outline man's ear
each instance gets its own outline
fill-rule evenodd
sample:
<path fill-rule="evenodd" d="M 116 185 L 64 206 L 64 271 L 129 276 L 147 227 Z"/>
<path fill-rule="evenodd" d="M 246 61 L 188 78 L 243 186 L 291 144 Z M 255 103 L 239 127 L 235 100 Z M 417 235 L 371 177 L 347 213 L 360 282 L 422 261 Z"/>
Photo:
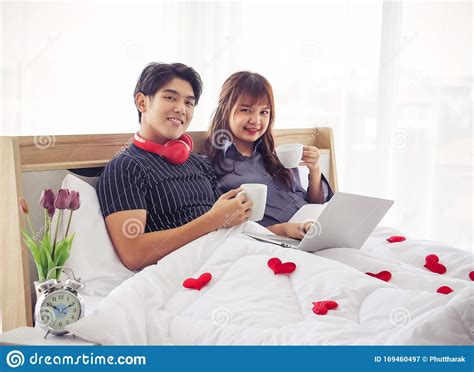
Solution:
<path fill-rule="evenodd" d="M 135 97 L 135 103 L 138 110 L 142 113 L 146 112 L 148 105 L 148 101 L 147 97 L 143 94 L 144 93 L 138 92 Z"/>

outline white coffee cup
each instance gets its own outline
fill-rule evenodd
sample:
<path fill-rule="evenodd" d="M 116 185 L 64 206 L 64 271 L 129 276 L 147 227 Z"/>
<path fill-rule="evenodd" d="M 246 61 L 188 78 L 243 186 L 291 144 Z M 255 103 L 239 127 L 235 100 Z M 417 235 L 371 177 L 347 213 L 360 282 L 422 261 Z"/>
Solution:
<path fill-rule="evenodd" d="M 285 144 L 281 145 L 276 148 L 276 153 L 280 161 L 285 168 L 289 169 L 298 167 L 300 162 L 302 161 L 303 151 L 303 144 L 292 143 L 290 144 Z"/>
<path fill-rule="evenodd" d="M 253 204 L 251 208 L 251 213 L 249 217 L 249 221 L 259 221 L 263 219 L 266 205 L 267 193 L 267 185 L 263 184 L 251 183 L 246 184 L 242 184 L 243 191 L 240 192 L 236 195 L 244 194 Z"/>

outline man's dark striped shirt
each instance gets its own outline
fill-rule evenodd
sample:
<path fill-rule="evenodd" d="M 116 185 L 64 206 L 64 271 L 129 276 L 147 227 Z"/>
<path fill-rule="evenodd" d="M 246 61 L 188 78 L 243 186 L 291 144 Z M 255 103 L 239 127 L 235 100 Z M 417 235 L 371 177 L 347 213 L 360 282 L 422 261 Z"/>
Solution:
<path fill-rule="evenodd" d="M 220 195 L 217 185 L 216 175 L 208 159 L 200 155 L 192 154 L 184 164 L 178 165 L 170 164 L 159 155 L 145 151 L 132 144 L 129 148 L 109 162 L 101 175 L 96 189 L 104 218 L 112 213 L 128 210 L 145 209 L 147 213 L 145 232 L 159 231 L 178 227 L 192 221 L 210 210 L 214 203 Z"/>

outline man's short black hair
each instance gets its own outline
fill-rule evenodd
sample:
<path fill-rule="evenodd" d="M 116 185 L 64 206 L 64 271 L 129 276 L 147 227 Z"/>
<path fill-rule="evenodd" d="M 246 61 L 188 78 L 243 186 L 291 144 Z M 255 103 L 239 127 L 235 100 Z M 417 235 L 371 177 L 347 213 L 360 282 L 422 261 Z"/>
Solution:
<path fill-rule="evenodd" d="M 197 106 L 202 90 L 202 81 L 200 75 L 192 68 L 180 63 L 167 64 L 154 62 L 147 65 L 140 75 L 133 94 L 135 100 L 136 95 L 140 92 L 147 96 L 154 96 L 159 89 L 170 82 L 175 77 L 189 82 L 192 87 L 196 99 L 195 103 Z M 139 122 L 141 122 L 141 113 L 138 109 Z"/>

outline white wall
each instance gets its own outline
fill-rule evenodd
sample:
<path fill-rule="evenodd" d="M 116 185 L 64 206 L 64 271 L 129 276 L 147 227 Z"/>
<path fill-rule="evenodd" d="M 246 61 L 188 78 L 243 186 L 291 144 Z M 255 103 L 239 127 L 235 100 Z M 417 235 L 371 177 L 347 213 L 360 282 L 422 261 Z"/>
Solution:
<path fill-rule="evenodd" d="M 197 68 L 204 80 L 205 89 L 190 130 L 205 130 L 215 105 L 220 86 L 233 71 L 248 69 L 262 73 L 273 85 L 276 97 L 277 128 L 332 126 L 335 133 L 340 189 L 344 191 L 393 198 L 396 202 L 382 223 L 399 228 L 403 233 L 421 238 L 440 240 L 465 249 L 472 249 L 472 2 L 439 2 L 323 1 L 315 2 L 198 2 L 194 1 L 129 3 L 55 2 L 2 2 L 2 135 L 43 135 L 132 132 L 139 126 L 131 92 L 142 69 L 149 61 L 182 62 Z"/>

